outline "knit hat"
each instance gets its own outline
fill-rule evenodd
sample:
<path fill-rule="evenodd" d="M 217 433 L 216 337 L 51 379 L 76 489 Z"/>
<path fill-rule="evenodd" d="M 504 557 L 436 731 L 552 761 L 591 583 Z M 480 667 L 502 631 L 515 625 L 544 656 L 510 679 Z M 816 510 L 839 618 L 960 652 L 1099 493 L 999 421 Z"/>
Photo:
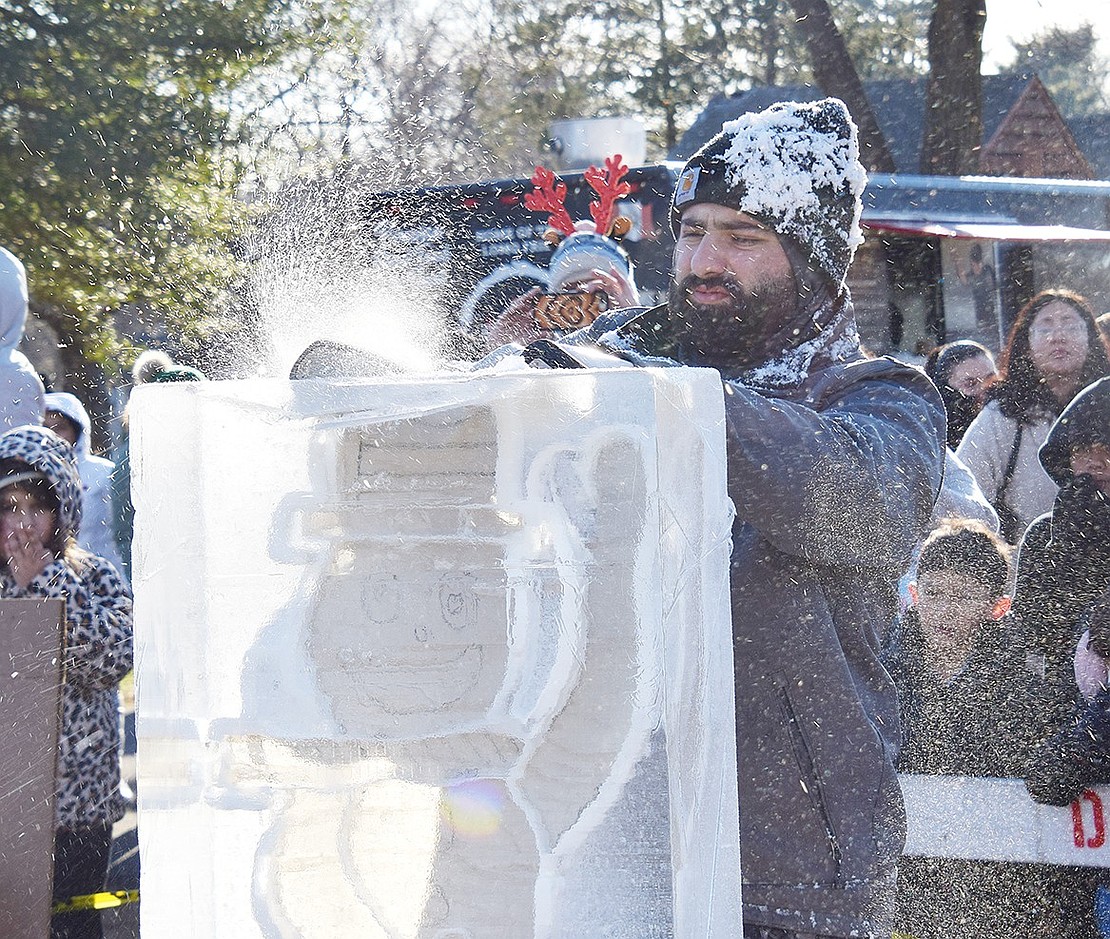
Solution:
<path fill-rule="evenodd" d="M 1071 455 L 1075 450 L 1099 444 L 1110 447 L 1110 376 L 1090 384 L 1075 397 L 1056 420 L 1039 452 L 1040 462 L 1050 477 L 1060 486 L 1065 486 L 1072 480 Z"/>
<path fill-rule="evenodd" d="M 558 292 L 564 290 L 568 284 L 587 275 L 596 270 L 607 272 L 612 268 L 634 287 L 634 273 L 632 261 L 626 251 L 612 238 L 587 230 L 577 230 L 562 240 L 553 253 L 549 262 L 548 271 L 551 291 Z"/>
<path fill-rule="evenodd" d="M 162 350 L 148 349 L 141 353 L 132 366 L 132 383 L 136 385 L 151 382 L 160 383 L 182 381 L 201 381 L 206 380 L 204 375 L 198 370 L 175 363 L 171 357 Z"/>
<path fill-rule="evenodd" d="M 810 103 L 785 102 L 724 124 L 721 132 L 688 159 L 676 186 L 671 209 L 671 226 L 677 237 L 681 211 L 696 203 L 712 203 L 734 208 L 768 225 L 776 234 L 793 239 L 805 250 L 817 270 L 827 274 L 835 285 L 842 287 L 856 248 L 863 240 L 860 221 L 866 173 L 860 161 L 857 130 L 844 103 L 832 97 Z"/>
<path fill-rule="evenodd" d="M 175 364 L 170 367 L 161 369 L 152 373 L 148 379 L 150 383 L 188 382 L 197 382 L 207 380 L 199 370 L 186 366 Z"/>
<path fill-rule="evenodd" d="M 458 319 L 461 326 L 472 335 L 479 336 L 518 298 L 534 288 L 548 290 L 548 272 L 531 262 L 521 259 L 514 259 L 496 269 L 478 282 L 461 306 Z"/>
<path fill-rule="evenodd" d="M 548 265 L 550 288 L 554 293 L 564 290 L 566 285 L 594 271 L 608 272 L 613 268 L 635 290 L 633 266 L 631 259 L 617 241 L 631 229 L 631 219 L 616 213 L 618 200 L 632 193 L 632 186 L 624 178 L 629 171 L 618 154 L 606 159 L 602 169 L 591 165 L 582 175 L 597 197 L 588 205 L 592 221 L 583 220 L 576 222 L 570 217 L 565 204 L 567 186 L 549 170 L 537 165 L 532 178 L 534 189 L 523 199 L 528 209 L 549 213 L 549 227 L 543 239 L 556 246 Z"/>

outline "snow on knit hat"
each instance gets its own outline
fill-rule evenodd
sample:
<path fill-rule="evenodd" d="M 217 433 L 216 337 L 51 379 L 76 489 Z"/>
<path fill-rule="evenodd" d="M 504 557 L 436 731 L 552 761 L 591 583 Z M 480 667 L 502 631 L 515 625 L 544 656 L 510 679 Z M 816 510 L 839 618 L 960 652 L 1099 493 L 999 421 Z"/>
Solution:
<path fill-rule="evenodd" d="M 736 209 L 768 225 L 778 235 L 791 238 L 804 249 L 817 269 L 842 288 L 856 248 L 863 240 L 860 221 L 866 172 L 860 162 L 857 130 L 844 103 L 832 97 L 809 103 L 785 102 L 724 124 L 721 132 L 688 159 L 679 178 L 672 201 L 671 226 L 676 235 L 682 210 L 696 203 L 714 203 Z"/>

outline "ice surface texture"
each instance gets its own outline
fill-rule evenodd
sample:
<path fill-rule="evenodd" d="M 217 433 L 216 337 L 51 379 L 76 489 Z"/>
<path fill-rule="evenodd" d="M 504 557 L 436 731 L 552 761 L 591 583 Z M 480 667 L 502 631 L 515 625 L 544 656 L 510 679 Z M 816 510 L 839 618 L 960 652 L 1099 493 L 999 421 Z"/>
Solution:
<path fill-rule="evenodd" d="M 260 381 L 141 387 L 132 401 L 140 818 L 144 939 L 288 937 L 414 939 L 736 937 L 741 929 L 728 559 L 732 508 L 726 496 L 722 388 L 715 372 L 690 369 L 612 369 L 349 383 Z"/>

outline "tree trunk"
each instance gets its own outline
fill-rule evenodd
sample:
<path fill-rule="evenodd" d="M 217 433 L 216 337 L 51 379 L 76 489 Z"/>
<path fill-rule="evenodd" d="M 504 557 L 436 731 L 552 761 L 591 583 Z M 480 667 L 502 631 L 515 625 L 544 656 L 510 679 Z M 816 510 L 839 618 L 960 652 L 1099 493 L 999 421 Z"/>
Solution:
<path fill-rule="evenodd" d="M 659 49 L 658 69 L 661 89 L 660 102 L 663 108 L 665 124 L 664 131 L 664 153 L 671 153 L 677 145 L 678 138 L 675 96 L 671 68 L 671 50 L 667 35 L 666 11 L 665 0 L 657 0 L 656 9 L 656 23 L 658 31 Z"/>
<path fill-rule="evenodd" d="M 797 24 L 804 37 L 814 75 L 818 84 L 825 93 L 839 97 L 847 106 L 859 129 L 861 161 L 869 171 L 891 173 L 895 171 L 894 161 L 870 104 L 866 97 L 863 86 L 830 10 L 827 0 L 788 0 L 797 18 Z"/>
<path fill-rule="evenodd" d="M 985 0 L 936 0 L 928 33 L 928 53 L 930 72 L 927 84 L 921 168 L 923 172 L 939 175 L 961 175 L 978 173 L 983 132 L 982 117 L 982 40 L 986 17 Z"/>

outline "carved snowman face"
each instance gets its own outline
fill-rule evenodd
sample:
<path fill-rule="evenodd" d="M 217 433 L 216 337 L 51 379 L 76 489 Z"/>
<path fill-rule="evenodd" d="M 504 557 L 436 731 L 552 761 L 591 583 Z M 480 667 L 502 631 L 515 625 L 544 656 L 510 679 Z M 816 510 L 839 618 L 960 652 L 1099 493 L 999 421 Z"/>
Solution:
<path fill-rule="evenodd" d="M 330 563 L 319 584 L 306 642 L 320 689 L 327 698 L 341 733 L 360 738 L 414 737 L 477 721 L 486 714 L 504 683 L 509 644 L 503 541 L 513 522 L 492 504 L 496 455 L 493 418 L 486 410 L 463 409 L 413 419 L 388 421 L 344 433 L 339 446 L 341 500 L 327 507 Z"/>

